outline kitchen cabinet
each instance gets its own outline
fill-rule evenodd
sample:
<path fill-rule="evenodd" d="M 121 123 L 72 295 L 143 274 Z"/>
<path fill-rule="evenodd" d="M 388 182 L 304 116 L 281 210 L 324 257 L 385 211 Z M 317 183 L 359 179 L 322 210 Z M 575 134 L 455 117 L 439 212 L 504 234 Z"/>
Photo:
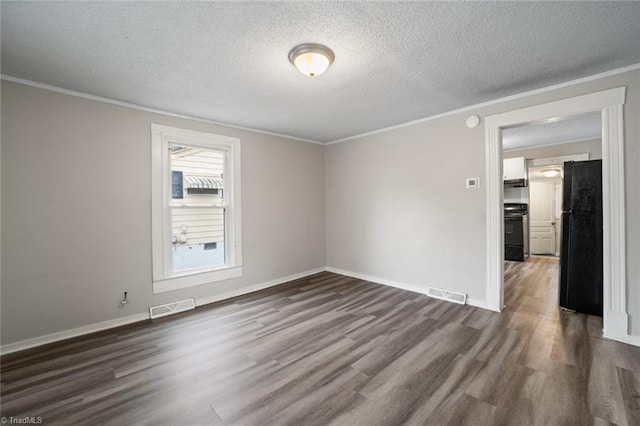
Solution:
<path fill-rule="evenodd" d="M 503 176 L 504 180 L 526 179 L 526 161 L 524 157 L 518 157 L 516 158 L 509 158 L 503 160 Z"/>

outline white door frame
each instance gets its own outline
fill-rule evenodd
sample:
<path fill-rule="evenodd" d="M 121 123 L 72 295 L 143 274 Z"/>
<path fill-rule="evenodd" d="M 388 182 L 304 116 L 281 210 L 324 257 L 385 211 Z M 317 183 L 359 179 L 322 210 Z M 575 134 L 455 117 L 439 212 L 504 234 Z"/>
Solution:
<path fill-rule="evenodd" d="M 577 154 L 560 156 L 543 158 L 535 159 L 531 159 L 527 160 L 527 168 L 544 166 L 557 165 L 562 166 L 564 162 L 575 161 L 586 161 L 590 159 L 590 153 L 583 153 L 581 154 Z"/>
<path fill-rule="evenodd" d="M 617 340 L 628 341 L 628 317 L 626 307 L 625 203 L 623 106 L 625 101 L 626 87 L 612 89 L 485 117 L 485 139 L 487 223 L 487 250 L 486 255 L 487 275 L 486 302 L 487 308 L 499 312 L 503 309 L 504 290 L 503 263 L 504 255 L 502 157 L 501 131 L 506 128 L 526 124 L 542 123 L 562 117 L 601 110 L 602 118 L 603 209 L 603 304 L 604 336 Z"/>

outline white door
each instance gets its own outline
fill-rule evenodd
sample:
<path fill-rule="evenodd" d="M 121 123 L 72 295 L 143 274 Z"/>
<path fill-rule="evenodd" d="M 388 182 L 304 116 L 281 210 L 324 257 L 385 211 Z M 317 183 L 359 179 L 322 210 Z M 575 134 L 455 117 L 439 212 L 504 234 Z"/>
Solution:
<path fill-rule="evenodd" d="M 529 207 L 531 254 L 555 254 L 556 248 L 555 213 L 554 202 L 555 196 L 554 181 L 541 181 L 539 182 L 530 182 L 530 205 Z"/>

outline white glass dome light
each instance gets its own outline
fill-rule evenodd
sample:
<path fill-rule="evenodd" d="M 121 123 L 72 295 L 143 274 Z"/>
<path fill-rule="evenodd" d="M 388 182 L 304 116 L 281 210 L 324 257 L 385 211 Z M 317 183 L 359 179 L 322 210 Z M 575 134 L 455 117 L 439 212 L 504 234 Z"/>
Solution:
<path fill-rule="evenodd" d="M 541 172 L 544 176 L 548 178 L 552 178 L 557 176 L 560 174 L 560 170 L 559 170 L 555 168 L 551 169 L 546 169 L 541 171 Z"/>
<path fill-rule="evenodd" d="M 335 57 L 332 51 L 325 46 L 318 44 L 308 43 L 294 47 L 289 54 L 289 60 L 300 72 L 308 76 L 313 77 L 319 76 L 321 74 L 331 65 Z"/>

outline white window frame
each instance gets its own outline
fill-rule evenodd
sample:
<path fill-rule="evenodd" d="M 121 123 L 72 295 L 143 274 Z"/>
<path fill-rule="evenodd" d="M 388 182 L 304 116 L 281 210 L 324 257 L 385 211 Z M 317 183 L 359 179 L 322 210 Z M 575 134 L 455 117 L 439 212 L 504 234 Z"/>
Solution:
<path fill-rule="evenodd" d="M 161 293 L 242 276 L 241 192 L 241 140 L 236 138 L 160 125 L 151 124 L 152 162 L 152 266 L 153 293 Z M 226 164 L 223 193 L 226 213 L 225 222 L 225 265 L 177 272 L 172 272 L 171 207 L 171 174 L 169 144 L 184 145 L 190 147 L 220 150 L 226 153 Z"/>

